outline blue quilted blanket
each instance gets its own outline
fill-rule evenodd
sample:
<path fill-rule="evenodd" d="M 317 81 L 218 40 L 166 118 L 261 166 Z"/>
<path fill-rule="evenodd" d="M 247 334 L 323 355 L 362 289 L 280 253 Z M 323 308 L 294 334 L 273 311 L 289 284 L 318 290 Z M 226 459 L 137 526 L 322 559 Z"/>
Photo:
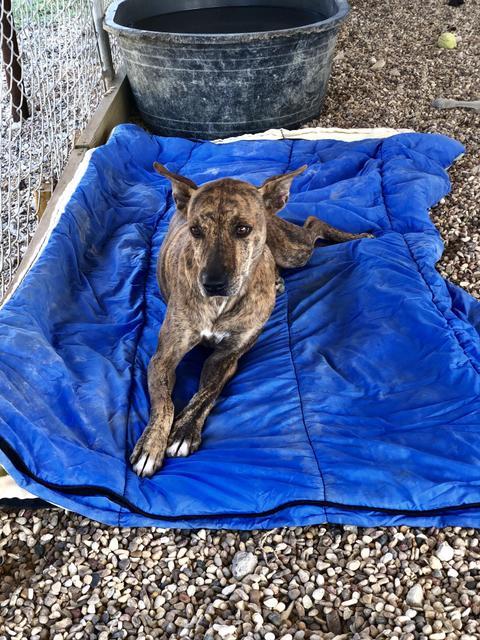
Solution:
<path fill-rule="evenodd" d="M 155 137 L 130 124 L 118 127 L 107 144 L 93 152 L 88 167 L 38 260 L 0 313 L 0 461 L 19 484 L 44 499 L 112 525 L 255 528 L 330 522 L 364 525 L 396 524 L 480 526 L 480 306 L 468 294 L 442 279 L 434 268 L 443 246 L 427 210 L 450 190 L 446 169 L 463 150 L 459 143 L 438 135 L 404 134 L 382 140 L 346 141 L 244 141 L 224 144 Z M 312 214 L 352 233 L 373 230 L 375 239 L 318 248 L 307 267 L 285 273 L 286 286 L 259 341 L 246 356 L 207 421 L 201 448 L 191 457 L 170 459 L 152 479 L 138 479 L 127 460 L 149 417 L 146 371 L 166 309 L 155 280 L 155 262 L 174 208 L 169 183 L 151 168 L 155 160 L 199 183 L 228 175 L 258 184 L 270 176 L 308 164 L 308 170 L 294 181 L 291 200 L 281 215 L 298 224 Z M 174 396 L 178 408 L 194 393 L 205 353 L 196 349 L 180 364 Z"/>

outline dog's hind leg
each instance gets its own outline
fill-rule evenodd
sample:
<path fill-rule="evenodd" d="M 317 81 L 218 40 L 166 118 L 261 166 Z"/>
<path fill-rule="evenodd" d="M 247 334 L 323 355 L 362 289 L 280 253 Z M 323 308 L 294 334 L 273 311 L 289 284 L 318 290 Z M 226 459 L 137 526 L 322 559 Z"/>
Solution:
<path fill-rule="evenodd" d="M 276 294 L 280 294 L 284 293 L 285 289 L 285 285 L 284 280 L 281 275 L 279 271 L 278 267 L 276 268 L 275 279 L 275 284 Z"/>
<path fill-rule="evenodd" d="M 325 240 L 334 243 L 341 243 L 364 238 L 370 238 L 375 237 L 370 233 L 363 233 L 355 234 L 343 231 L 330 225 L 323 221 L 311 215 L 304 224 L 303 228 L 308 230 L 314 243 L 318 240 Z"/>
<path fill-rule="evenodd" d="M 310 229 L 293 224 L 277 216 L 270 216 L 267 222 L 267 244 L 274 258 L 277 267 L 284 268 L 290 268 L 299 267 L 305 265 L 308 261 L 315 245 L 314 232 Z"/>
<path fill-rule="evenodd" d="M 304 266 L 309 260 L 318 240 L 325 240 L 329 242 L 339 243 L 373 236 L 367 233 L 353 234 L 339 230 L 313 216 L 309 217 L 302 227 L 289 222 L 277 216 L 271 216 L 267 223 L 267 244 L 270 249 L 278 267 L 285 268 L 294 268 Z"/>

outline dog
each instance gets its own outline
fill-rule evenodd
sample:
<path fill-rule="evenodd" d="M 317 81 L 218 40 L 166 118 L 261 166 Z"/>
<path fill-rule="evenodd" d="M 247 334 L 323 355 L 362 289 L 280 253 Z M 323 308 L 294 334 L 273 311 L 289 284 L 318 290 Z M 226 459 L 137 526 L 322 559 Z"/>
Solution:
<path fill-rule="evenodd" d="M 198 449 L 205 421 L 227 381 L 234 375 L 239 360 L 254 344 L 274 307 L 276 295 L 284 286 L 278 269 L 302 267 L 307 263 L 318 240 L 342 242 L 373 236 L 365 233 L 351 234 L 337 229 L 314 217 L 309 217 L 303 227 L 287 222 L 276 215 L 287 203 L 292 181 L 307 168 L 303 166 L 294 171 L 269 178 L 259 187 L 237 179 L 223 178 L 199 186 L 189 179 L 171 172 L 164 166 L 154 163 L 155 170 L 170 181 L 176 206 L 158 261 L 157 275 L 161 292 L 167 302 L 166 316 L 160 331 L 157 349 L 148 366 L 148 388 L 151 406 L 149 422 L 129 458 L 134 470 L 141 477 L 151 477 L 162 465 L 165 456 L 187 456 Z M 203 367 L 198 390 L 183 410 L 175 417 L 171 395 L 175 381 L 175 370 L 185 354 L 201 342 L 213 348 Z"/>

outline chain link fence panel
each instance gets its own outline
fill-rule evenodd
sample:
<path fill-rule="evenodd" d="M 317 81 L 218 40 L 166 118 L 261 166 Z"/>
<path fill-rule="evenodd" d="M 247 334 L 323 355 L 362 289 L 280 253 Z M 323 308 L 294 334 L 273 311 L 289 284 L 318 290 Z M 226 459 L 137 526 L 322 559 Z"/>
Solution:
<path fill-rule="evenodd" d="M 4 295 L 35 230 L 38 219 L 65 166 L 78 134 L 85 126 L 106 90 L 92 15 L 92 0 L 0 0 L 0 38 L 2 46 L 2 77 L 0 89 L 0 299 Z M 104 0 L 104 6 L 108 5 L 110 0 Z"/>

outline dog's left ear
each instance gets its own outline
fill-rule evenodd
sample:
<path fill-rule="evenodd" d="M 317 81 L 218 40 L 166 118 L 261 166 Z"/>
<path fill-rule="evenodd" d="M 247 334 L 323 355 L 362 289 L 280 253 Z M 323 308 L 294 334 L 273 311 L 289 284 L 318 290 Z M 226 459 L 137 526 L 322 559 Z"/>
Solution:
<path fill-rule="evenodd" d="M 288 200 L 291 186 L 293 179 L 307 169 L 307 165 L 303 165 L 303 166 L 289 173 L 275 176 L 269 178 L 259 187 L 259 191 L 263 198 L 267 211 L 273 215 L 282 209 L 286 204 Z"/>
<path fill-rule="evenodd" d="M 153 166 L 158 173 L 170 180 L 172 187 L 172 191 L 177 208 L 177 209 L 181 214 L 186 215 L 189 201 L 194 192 L 198 187 L 193 181 L 185 177 L 170 171 L 158 162 L 154 162 Z"/>

